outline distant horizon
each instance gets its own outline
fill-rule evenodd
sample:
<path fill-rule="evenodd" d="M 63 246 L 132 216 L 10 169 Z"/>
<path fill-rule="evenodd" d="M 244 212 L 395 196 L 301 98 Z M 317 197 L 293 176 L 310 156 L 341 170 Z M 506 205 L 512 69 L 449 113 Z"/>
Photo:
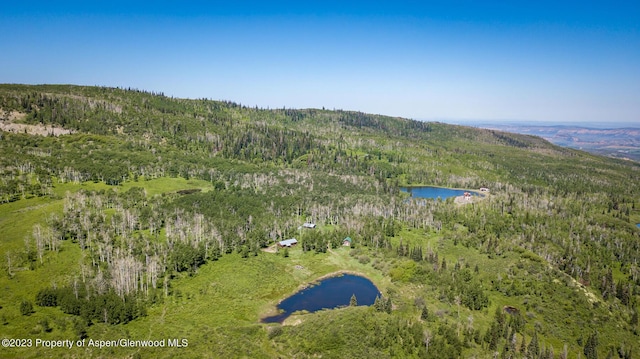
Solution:
<path fill-rule="evenodd" d="M 474 1 L 436 2 L 397 1 L 389 2 L 338 1 L 308 2 L 277 1 L 265 3 L 250 1 L 224 2 L 218 1 L 177 3 L 163 1 L 57 2 L 35 1 L 5 3 L 0 15 L 3 54 L 0 58 L 0 82 L 29 84 L 58 83 L 144 89 L 175 97 L 221 99 L 264 108 L 336 108 L 415 119 L 456 118 L 520 119 L 527 121 L 606 123 L 611 120 L 640 124 L 640 3 L 623 1 L 603 2 L 573 2 L 479 3 Z"/>
<path fill-rule="evenodd" d="M 577 127 L 591 129 L 622 129 L 626 128 L 633 129 L 640 129 L 640 123 L 615 121 L 607 122 L 567 121 L 538 121 L 516 120 L 490 119 L 481 119 L 477 120 L 471 119 L 419 119 L 420 121 L 433 122 L 440 122 L 448 124 L 475 127 L 500 126 L 520 126 L 533 127 L 537 126 L 544 127 L 553 127 L 557 126 L 572 127 Z"/>

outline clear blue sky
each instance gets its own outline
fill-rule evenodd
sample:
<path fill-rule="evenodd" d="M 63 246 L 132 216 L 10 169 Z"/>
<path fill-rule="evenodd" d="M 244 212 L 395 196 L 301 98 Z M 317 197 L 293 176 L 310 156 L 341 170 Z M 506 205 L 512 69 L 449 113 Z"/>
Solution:
<path fill-rule="evenodd" d="M 508 120 L 570 122 L 621 122 L 640 124 L 640 1 L 619 2 L 559 1 L 396 1 L 387 2 L 303 1 L 290 2 L 212 1 L 189 2 L 71 1 L 6 1 L 0 8 L 0 83 L 61 83 L 129 87 L 161 92 L 178 97 L 224 99 L 252 106 L 269 107 L 346 109 L 421 119 L 454 120 Z"/>

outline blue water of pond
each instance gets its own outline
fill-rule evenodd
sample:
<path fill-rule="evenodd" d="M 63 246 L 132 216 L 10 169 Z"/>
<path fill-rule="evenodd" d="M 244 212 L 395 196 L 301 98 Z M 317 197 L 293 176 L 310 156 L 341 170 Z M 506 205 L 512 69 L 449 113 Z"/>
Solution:
<path fill-rule="evenodd" d="M 407 192 L 414 198 L 424 198 L 435 199 L 440 198 L 444 200 L 451 197 L 455 197 L 464 195 L 464 193 L 469 191 L 458 189 L 454 189 L 437 187 L 425 186 L 417 187 L 401 188 L 402 192 Z M 474 192 L 469 192 L 474 196 L 478 196 L 478 194 Z"/>
<path fill-rule="evenodd" d="M 373 305 L 376 297 L 381 294 L 378 289 L 369 279 L 355 275 L 346 274 L 340 276 L 327 278 L 312 286 L 304 289 L 285 299 L 277 306 L 280 311 L 278 315 L 264 318 L 261 322 L 268 323 L 283 322 L 286 318 L 294 312 L 305 310 L 309 312 L 314 312 L 324 309 L 331 309 L 349 305 L 351 296 L 355 294 L 358 305 Z"/>
<path fill-rule="evenodd" d="M 639 222 L 636 226 L 639 228 L 640 228 L 640 224 Z"/>

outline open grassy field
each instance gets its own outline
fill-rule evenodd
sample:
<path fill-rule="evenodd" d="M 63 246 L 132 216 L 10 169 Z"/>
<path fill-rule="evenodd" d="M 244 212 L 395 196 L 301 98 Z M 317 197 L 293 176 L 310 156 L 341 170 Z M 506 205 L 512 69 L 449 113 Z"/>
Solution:
<path fill-rule="evenodd" d="M 149 308 L 147 316 L 125 325 L 112 326 L 96 323 L 88 329 L 89 338 L 97 340 L 112 340 L 123 338 L 136 340 L 187 339 L 189 345 L 184 348 L 131 349 L 97 348 L 88 351 L 84 349 L 17 349 L 13 351 L 3 350 L 3 356 L 24 357 L 69 357 L 90 355 L 96 357 L 112 356 L 125 357 L 138 353 L 148 357 L 172 358 L 177 357 L 189 358 L 207 353 L 204 357 L 273 357 L 277 352 L 266 339 L 268 325 L 259 324 L 260 318 L 273 310 L 278 302 L 301 287 L 328 273 L 344 270 L 358 272 L 372 279 L 380 289 L 391 284 L 370 266 L 362 265 L 348 255 L 349 248 L 340 248 L 325 254 L 304 253 L 298 248 L 294 248 L 287 259 L 280 254 L 264 253 L 256 257 L 242 258 L 236 254 L 226 255 L 219 260 L 202 266 L 194 276 L 186 275 L 172 281 L 171 296 L 161 299 Z M 36 312 L 27 317 L 20 316 L 18 309 L 9 307 L 3 309 L 9 323 L 2 328 L 6 337 L 39 338 L 50 340 L 60 340 L 76 338 L 71 329 L 70 319 L 56 309 L 36 307 Z M 59 282 L 69 273 L 68 266 L 78 267 L 78 263 L 57 261 L 47 263 L 34 271 L 22 273 L 10 280 L 3 278 L 3 286 L 16 295 L 2 298 L 9 303 L 22 295 L 27 298 L 34 290 L 33 285 L 50 285 L 46 278 L 58 278 Z M 37 329 L 38 323 L 42 318 L 52 318 L 63 317 L 51 320 L 54 329 L 49 333 Z M 66 331 L 54 324 L 59 320 L 68 322 Z M 238 336 L 247 340 L 239 347 Z M 40 282 L 33 277 L 38 273 L 42 277 Z M 69 258 L 77 258 L 77 253 L 70 253 Z M 28 282 L 30 287 L 19 290 Z"/>
<path fill-rule="evenodd" d="M 177 357 L 193 357 L 207 352 L 213 357 L 231 356 L 270 357 L 277 352 L 266 342 L 262 344 L 256 338 L 266 338 L 266 327 L 258 322 L 261 317 L 274 310 L 277 303 L 303 286 L 326 274 L 344 270 L 358 272 L 370 278 L 381 288 L 390 285 L 389 281 L 369 265 L 364 265 L 348 255 L 350 248 L 341 247 L 324 254 L 305 253 L 299 248 L 291 249 L 288 259 L 277 253 L 261 253 L 258 257 L 241 258 L 236 254 L 230 254 L 203 266 L 193 275 L 184 274 L 172 280 L 170 297 L 158 298 L 156 303 L 149 307 L 147 316 L 125 325 L 113 326 L 97 323 L 88 328 L 88 338 L 105 341 L 126 338 L 137 340 L 186 339 L 189 345 L 184 348 L 133 349 L 113 348 L 95 348 L 51 349 L 46 348 L 2 349 L 0 357 L 102 357 L 139 355 L 170 358 Z M 33 198 L 0 205 L 0 230 L 3 235 L 2 256 L 5 270 L 0 279 L 3 294 L 0 300 L 3 337 L 54 340 L 78 339 L 73 329 L 74 319 L 55 308 L 34 307 L 34 312 L 27 316 L 20 314 L 20 303 L 24 300 L 33 302 L 35 293 L 41 288 L 69 283 L 80 276 L 83 260 L 77 244 L 63 241 L 58 253 L 46 253 L 43 260 L 30 268 L 21 266 L 25 261 L 25 238 L 29 238 L 35 224 L 44 225 L 51 215 L 61 215 L 64 193 L 81 190 L 97 191 L 114 188 L 100 183 L 87 182 L 80 184 L 65 183 L 54 185 L 55 198 Z M 194 188 L 205 190 L 210 189 L 210 182 L 177 178 L 163 178 L 154 180 L 125 183 L 117 189 L 123 191 L 136 186 L 144 187 L 148 196 Z M 238 342 L 227 338 L 237 331 L 249 333 L 242 351 L 238 352 Z M 11 258 L 11 268 L 6 259 Z"/>

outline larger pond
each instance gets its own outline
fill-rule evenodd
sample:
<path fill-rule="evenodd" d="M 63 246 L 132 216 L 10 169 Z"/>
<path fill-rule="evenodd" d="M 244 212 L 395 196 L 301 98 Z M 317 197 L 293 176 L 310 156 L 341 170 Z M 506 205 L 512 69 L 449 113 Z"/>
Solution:
<path fill-rule="evenodd" d="M 339 276 L 326 278 L 314 285 L 306 288 L 283 300 L 277 307 L 280 312 L 278 315 L 267 317 L 261 320 L 265 323 L 273 323 L 277 322 L 281 323 L 294 312 L 301 311 L 315 312 L 324 309 L 331 309 L 349 305 L 352 295 L 356 295 L 357 305 L 370 305 L 374 304 L 376 298 L 380 293 L 377 287 L 368 279 L 360 276 L 348 274 Z"/>
<path fill-rule="evenodd" d="M 402 192 L 407 192 L 414 198 L 422 198 L 435 199 L 440 198 L 444 200 L 448 198 L 453 197 L 463 196 L 465 192 L 469 192 L 471 195 L 478 196 L 479 194 L 474 192 L 470 192 L 465 190 L 459 189 L 454 189 L 438 187 L 426 186 L 422 186 L 420 187 L 415 187 L 401 188 Z"/>

